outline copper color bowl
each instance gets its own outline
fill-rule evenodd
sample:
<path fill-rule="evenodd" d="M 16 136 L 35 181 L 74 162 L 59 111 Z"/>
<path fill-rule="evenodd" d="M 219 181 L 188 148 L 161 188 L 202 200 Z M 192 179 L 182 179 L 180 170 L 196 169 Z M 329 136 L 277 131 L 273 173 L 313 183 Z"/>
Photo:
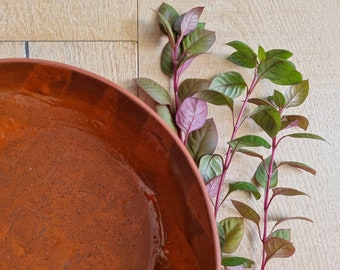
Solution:
<path fill-rule="evenodd" d="M 2 59 L 0 63 L 0 209 L 0 269 L 176 269 L 199 269 L 206 270 L 219 268 L 219 251 L 215 223 L 204 187 L 194 163 L 183 146 L 152 110 L 132 94 L 113 83 L 97 75 L 63 64 L 47 61 L 27 59 Z"/>

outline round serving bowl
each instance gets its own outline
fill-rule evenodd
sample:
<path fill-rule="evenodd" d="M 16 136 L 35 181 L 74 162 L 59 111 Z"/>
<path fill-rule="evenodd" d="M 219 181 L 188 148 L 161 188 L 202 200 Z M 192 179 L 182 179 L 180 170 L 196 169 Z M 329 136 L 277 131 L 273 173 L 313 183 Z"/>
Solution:
<path fill-rule="evenodd" d="M 119 86 L 95 74 L 67 65 L 49 61 L 29 59 L 1 59 L 0 64 L 0 208 L 2 215 L 0 222 L 0 269 L 200 269 L 204 270 L 218 269 L 220 260 L 217 233 L 208 198 L 196 167 L 183 145 L 152 110 L 136 97 Z"/>

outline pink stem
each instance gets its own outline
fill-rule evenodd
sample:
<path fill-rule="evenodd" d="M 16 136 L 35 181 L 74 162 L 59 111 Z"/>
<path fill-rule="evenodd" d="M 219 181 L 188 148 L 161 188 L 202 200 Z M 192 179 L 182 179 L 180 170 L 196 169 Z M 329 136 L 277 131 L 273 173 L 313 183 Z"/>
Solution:
<path fill-rule="evenodd" d="M 277 138 L 276 136 L 272 138 L 272 152 L 269 167 L 267 173 L 267 181 L 265 190 L 264 207 L 263 228 L 263 233 L 262 240 L 261 238 L 263 248 L 262 249 L 262 259 L 261 270 L 265 270 L 266 265 L 267 261 L 266 258 L 266 254 L 264 246 L 266 239 L 267 241 L 268 219 L 268 215 L 270 203 L 271 201 L 269 195 L 271 180 L 272 177 L 274 173 L 274 165 L 275 155 L 277 144 Z"/>
<path fill-rule="evenodd" d="M 221 195 L 222 191 L 222 187 L 225 180 L 226 175 L 232 160 L 232 150 L 231 146 L 229 146 L 226 155 L 221 178 L 219 182 L 217 192 L 214 209 L 214 215 L 216 219 L 218 212 L 218 211 L 221 205 L 220 200 Z M 256 70 L 255 69 L 255 74 L 252 82 L 251 85 L 248 90 L 246 96 L 239 113 L 235 125 L 234 123 L 233 131 L 231 136 L 230 141 L 234 140 L 237 134 L 237 132 L 241 124 L 242 119 L 249 99 L 254 90 L 257 83 L 258 83 L 258 79 Z"/>

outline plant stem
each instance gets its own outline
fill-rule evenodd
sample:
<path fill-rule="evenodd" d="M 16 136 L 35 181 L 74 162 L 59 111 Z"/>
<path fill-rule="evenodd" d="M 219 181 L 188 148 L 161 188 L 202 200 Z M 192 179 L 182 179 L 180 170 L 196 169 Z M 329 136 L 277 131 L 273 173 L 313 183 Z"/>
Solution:
<path fill-rule="evenodd" d="M 180 104 L 179 103 L 178 91 L 179 87 L 180 74 L 178 74 L 178 62 L 177 58 L 178 50 L 178 44 L 176 43 L 172 49 L 172 54 L 173 72 L 173 88 L 175 103 L 175 110 L 173 111 L 177 112 L 178 109 Z M 181 130 L 178 130 L 178 135 L 180 140 L 185 143 L 183 137 Z"/>
<path fill-rule="evenodd" d="M 236 121 L 234 124 L 232 134 L 230 138 L 230 141 L 234 140 L 237 134 L 237 132 L 240 127 L 246 107 L 248 103 L 248 101 L 256 86 L 259 80 L 258 79 L 257 72 L 255 69 L 255 73 L 251 84 L 247 91 L 246 96 L 244 100 Z M 232 152 L 232 148 L 233 147 L 229 146 L 226 154 L 223 169 L 221 178 L 218 187 L 215 203 L 214 210 L 214 215 L 216 219 L 218 212 L 221 205 L 220 198 L 221 196 L 223 183 L 225 182 L 226 175 L 232 160 L 233 155 Z"/>
<path fill-rule="evenodd" d="M 178 58 L 177 60 L 178 50 L 179 48 L 177 42 L 174 47 L 172 49 L 172 54 L 173 72 L 173 86 L 175 102 L 175 111 L 177 111 L 180 104 L 179 103 L 178 92 L 179 84 L 180 74 L 178 74 Z"/>
<path fill-rule="evenodd" d="M 266 258 L 266 254 L 264 246 L 267 239 L 268 221 L 268 215 L 270 203 L 269 192 L 271 188 L 271 179 L 273 175 L 274 171 L 274 163 L 277 144 L 277 138 L 275 135 L 272 139 L 272 150 L 269 167 L 267 171 L 267 181 L 265 189 L 265 194 L 263 208 L 264 206 L 263 227 L 263 235 L 261 240 L 262 242 L 262 257 L 261 270 L 265 270 L 266 265 L 267 261 Z"/>

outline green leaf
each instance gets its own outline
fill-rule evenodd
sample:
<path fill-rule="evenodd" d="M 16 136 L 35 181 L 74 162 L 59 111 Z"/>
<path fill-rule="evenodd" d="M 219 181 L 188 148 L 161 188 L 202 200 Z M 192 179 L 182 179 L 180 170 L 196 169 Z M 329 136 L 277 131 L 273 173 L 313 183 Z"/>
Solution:
<path fill-rule="evenodd" d="M 279 196 L 277 195 L 286 196 L 293 196 L 304 195 L 308 196 L 307 194 L 303 192 L 296 189 L 290 188 L 281 187 L 277 187 L 277 188 L 272 189 L 273 193 L 273 196 Z"/>
<path fill-rule="evenodd" d="M 232 47 L 237 51 L 233 53 L 228 57 L 228 60 L 237 65 L 248 68 L 255 68 L 257 64 L 257 56 L 255 52 L 246 44 L 240 41 L 233 41 L 226 44 Z"/>
<path fill-rule="evenodd" d="M 221 74 L 217 76 L 213 79 L 209 88 L 209 89 L 217 91 L 232 99 L 238 97 L 243 94 L 243 93 L 247 87 L 247 85 L 242 76 L 240 73 L 232 71 L 228 72 L 226 72 Z"/>
<path fill-rule="evenodd" d="M 217 228 L 219 239 L 220 248 L 222 251 L 225 240 L 225 234 L 223 228 L 223 226 L 219 223 L 221 222 L 217 222 Z"/>
<path fill-rule="evenodd" d="M 285 135 L 284 137 L 301 138 L 310 139 L 314 139 L 318 140 L 327 141 L 324 139 L 320 136 L 315 134 L 309 133 L 291 133 L 293 134 Z"/>
<path fill-rule="evenodd" d="M 195 96 L 196 97 L 209 103 L 214 105 L 223 106 L 228 106 L 233 112 L 233 105 L 234 103 L 232 99 L 219 92 L 212 90 L 203 90 L 196 93 Z"/>
<path fill-rule="evenodd" d="M 271 160 L 271 156 L 269 156 L 269 157 L 265 159 L 265 161 L 260 163 L 255 173 L 255 179 L 259 185 L 263 187 L 264 189 L 267 185 L 268 176 L 267 172 L 267 168 L 269 168 L 270 160 Z M 277 186 L 278 180 L 278 172 L 276 163 L 274 161 L 273 168 L 273 172 L 274 172 L 271 178 L 270 184 L 270 188 Z"/>
<path fill-rule="evenodd" d="M 159 15 L 160 13 L 163 17 L 163 19 L 166 19 L 166 20 L 169 24 L 172 27 L 179 15 L 177 11 L 170 5 L 165 3 L 164 3 L 159 7 L 158 12 Z M 165 26 L 162 20 L 162 19 L 158 18 L 158 23 L 161 30 L 164 34 L 168 34 L 168 30 Z"/>
<path fill-rule="evenodd" d="M 300 83 L 302 80 L 302 76 L 295 68 L 294 64 L 287 60 L 275 57 L 271 57 L 273 58 L 268 59 L 262 63 L 259 64 L 257 70 L 259 78 L 263 79 L 267 79 L 278 85 L 290 85 Z"/>
<path fill-rule="evenodd" d="M 204 79 L 188 78 L 190 79 L 186 79 L 180 84 L 178 92 L 178 95 L 181 101 L 190 96 L 192 96 L 199 91 L 204 90 L 209 88 L 210 82 L 209 80 Z"/>
<path fill-rule="evenodd" d="M 238 150 L 244 147 L 264 147 L 268 149 L 271 147 L 271 143 L 270 145 L 266 140 L 259 136 L 253 135 L 247 135 L 240 137 L 228 142 L 228 143 L 232 148 L 235 151 L 240 151 Z"/>
<path fill-rule="evenodd" d="M 159 84 L 153 80 L 146 78 L 141 77 L 134 80 L 141 89 L 142 89 L 152 98 L 159 104 L 164 105 L 170 105 L 171 101 L 171 98 L 169 94 L 165 88 L 164 88 Z"/>
<path fill-rule="evenodd" d="M 156 109 L 157 111 L 157 113 L 170 128 L 172 130 L 176 133 L 174 134 L 178 134 L 177 128 L 176 126 L 170 110 L 168 106 L 166 105 L 157 105 Z"/>
<path fill-rule="evenodd" d="M 215 154 L 209 154 L 201 157 L 199 164 L 199 170 L 202 177 L 205 183 L 208 183 L 209 181 L 222 174 L 223 166 L 223 160 L 222 156 Z"/>
<path fill-rule="evenodd" d="M 254 112 L 251 116 L 252 119 L 272 138 L 275 137 L 280 130 L 281 126 L 281 118 L 280 114 L 274 107 L 270 106 L 258 106 Z"/>
<path fill-rule="evenodd" d="M 172 48 L 170 42 L 168 42 L 164 47 L 161 54 L 161 69 L 163 73 L 169 76 L 172 76 L 173 74 L 173 67 L 174 69 L 172 58 Z"/>
<path fill-rule="evenodd" d="M 275 58 L 284 59 L 286 60 L 290 58 L 293 54 L 289 51 L 281 49 L 273 49 L 266 52 L 266 59 Z"/>
<path fill-rule="evenodd" d="M 292 167 L 300 169 L 308 172 L 314 175 L 316 175 L 316 170 L 309 166 L 305 164 L 300 162 L 290 161 L 284 161 L 286 162 L 281 162 L 279 165 L 279 166 L 284 165 L 288 165 Z"/>
<path fill-rule="evenodd" d="M 284 95 L 280 92 L 276 90 L 274 90 L 273 99 L 274 102 L 277 107 L 281 109 L 282 108 L 284 108 L 286 104 L 286 100 Z"/>
<path fill-rule="evenodd" d="M 257 200 L 260 199 L 261 195 L 256 187 L 256 186 L 251 183 L 243 181 L 239 181 L 237 182 L 231 183 L 229 184 L 229 188 L 227 196 L 233 192 L 239 190 L 249 192 L 253 194 L 253 195 Z"/>
<path fill-rule="evenodd" d="M 237 266 L 242 266 L 245 268 L 251 268 L 255 263 L 255 262 L 249 259 L 242 257 L 234 257 L 223 255 L 221 264 L 224 266 L 230 266 L 228 267 Z"/>
<path fill-rule="evenodd" d="M 264 243 L 264 247 L 266 254 L 266 262 L 273 258 L 285 258 L 289 257 L 293 255 L 295 251 L 295 249 L 292 243 L 284 239 L 277 237 L 269 237 Z"/>
<path fill-rule="evenodd" d="M 308 80 L 305 80 L 300 83 L 292 86 L 285 92 L 285 96 L 287 101 L 286 108 L 292 107 L 296 107 L 300 105 L 304 102 L 308 95 L 309 91 L 309 84 Z"/>
<path fill-rule="evenodd" d="M 215 36 L 215 32 L 209 30 L 203 29 L 199 29 L 194 31 L 189 34 L 184 38 L 182 43 L 183 45 L 183 53 L 185 56 L 183 61 L 187 61 L 188 59 L 204 53 L 214 44 L 216 38 Z"/>
<path fill-rule="evenodd" d="M 259 227 L 260 219 L 261 219 L 257 212 L 249 206 L 239 201 L 234 200 L 230 200 L 232 201 L 232 203 L 241 216 L 253 222 Z"/>
<path fill-rule="evenodd" d="M 205 29 L 205 27 L 206 23 L 202 22 L 198 22 L 196 29 L 198 30 L 199 29 Z"/>
<path fill-rule="evenodd" d="M 220 223 L 224 231 L 225 236 L 225 240 L 223 246 L 223 252 L 226 253 L 231 253 L 235 251 L 238 247 L 240 244 L 243 237 L 244 231 L 244 223 L 243 218 L 233 217 L 230 217 L 223 219 Z"/>
<path fill-rule="evenodd" d="M 260 62 L 261 63 L 265 61 L 266 59 L 266 53 L 263 47 L 259 46 L 258 49 L 258 58 Z"/>
<path fill-rule="evenodd" d="M 270 237 L 275 237 L 283 239 L 287 241 L 290 241 L 291 239 L 291 230 L 289 229 L 279 229 L 275 231 L 270 234 Z"/>
<path fill-rule="evenodd" d="M 188 138 L 187 147 L 188 150 L 197 164 L 202 156 L 208 154 L 213 154 L 216 148 L 218 142 L 218 138 L 217 129 L 215 123 L 213 119 L 207 119 L 203 127 L 190 133 Z"/>
<path fill-rule="evenodd" d="M 173 32 L 172 27 L 170 23 L 164 15 L 158 12 L 157 12 L 159 20 L 159 24 L 161 25 L 161 29 L 163 29 L 162 31 L 168 35 L 169 42 L 170 42 L 172 46 L 175 46 L 175 36 Z"/>
<path fill-rule="evenodd" d="M 293 127 L 297 127 L 307 130 L 308 126 L 309 126 L 309 122 L 307 118 L 303 116 L 299 115 L 283 115 L 281 118 L 281 130 L 286 129 Z"/>

